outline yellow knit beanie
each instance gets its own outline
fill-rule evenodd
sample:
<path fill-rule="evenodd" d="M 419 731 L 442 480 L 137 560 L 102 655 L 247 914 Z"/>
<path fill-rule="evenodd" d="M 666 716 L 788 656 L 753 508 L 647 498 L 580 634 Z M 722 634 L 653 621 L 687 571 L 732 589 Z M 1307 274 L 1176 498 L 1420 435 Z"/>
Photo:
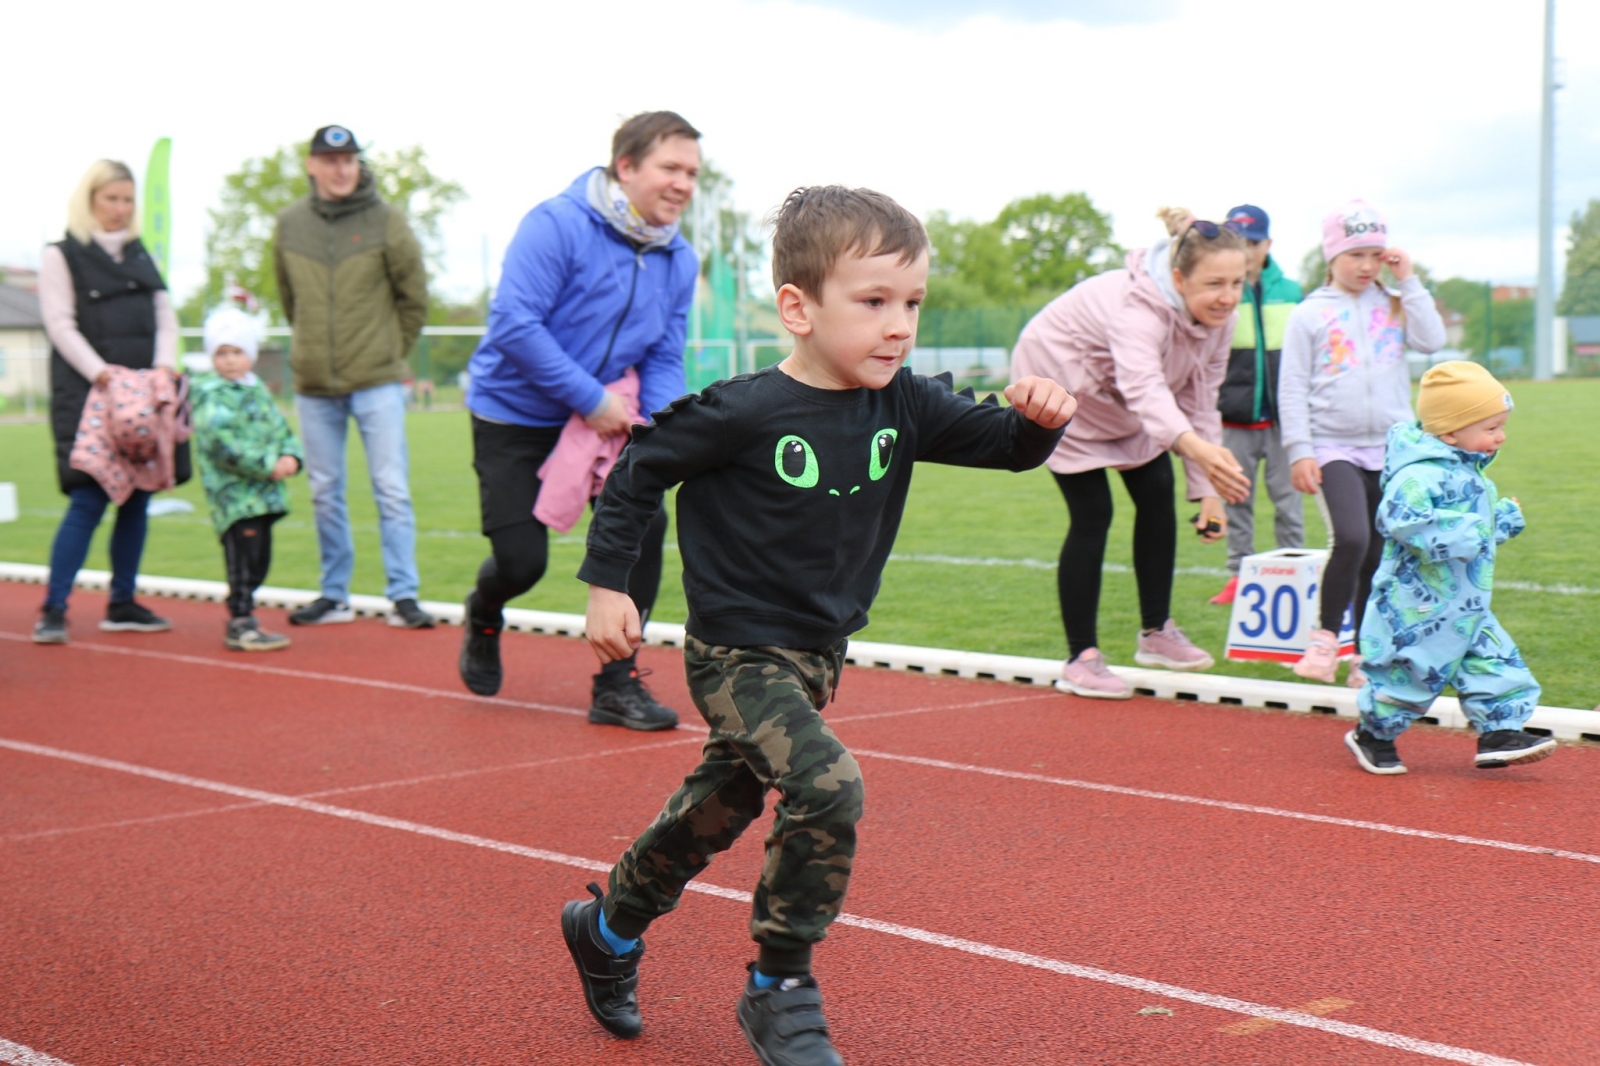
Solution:
<path fill-rule="evenodd" d="M 1504 386 L 1479 364 L 1465 361 L 1448 361 L 1431 366 L 1422 376 L 1417 406 L 1417 412 L 1424 431 L 1436 436 L 1454 432 L 1474 423 L 1513 408 L 1513 401 Z"/>

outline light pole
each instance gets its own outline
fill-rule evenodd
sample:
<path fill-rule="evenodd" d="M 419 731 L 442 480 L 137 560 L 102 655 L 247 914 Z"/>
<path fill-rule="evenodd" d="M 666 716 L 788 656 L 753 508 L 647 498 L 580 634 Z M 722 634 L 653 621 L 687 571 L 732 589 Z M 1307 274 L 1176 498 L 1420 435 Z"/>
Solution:
<path fill-rule="evenodd" d="M 1533 375 L 1535 380 L 1550 380 L 1553 376 L 1554 295 L 1555 291 L 1553 213 L 1554 179 L 1554 114 L 1556 85 L 1554 67 L 1554 0 L 1545 0 L 1540 152 L 1539 229 L 1539 267 L 1535 317 Z"/>

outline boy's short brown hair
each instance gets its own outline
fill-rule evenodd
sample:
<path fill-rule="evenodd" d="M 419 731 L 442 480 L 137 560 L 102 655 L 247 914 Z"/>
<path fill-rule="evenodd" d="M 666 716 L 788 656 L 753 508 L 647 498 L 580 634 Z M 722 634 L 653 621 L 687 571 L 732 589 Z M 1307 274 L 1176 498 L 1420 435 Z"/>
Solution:
<path fill-rule="evenodd" d="M 845 255 L 862 256 L 898 255 L 901 265 L 908 265 L 929 249 L 928 238 L 920 221 L 890 197 L 868 189 L 850 189 L 840 186 L 819 186 L 794 189 L 773 216 L 773 278 L 775 290 L 789 283 L 820 302 L 823 283 L 836 262 Z"/>
<path fill-rule="evenodd" d="M 618 128 L 613 137 L 611 162 L 606 169 L 609 176 L 614 180 L 618 178 L 617 163 L 624 157 L 630 158 L 636 166 L 657 147 L 659 143 L 671 137 L 682 136 L 698 141 L 702 134 L 679 114 L 670 111 L 643 112 L 629 118 Z"/>

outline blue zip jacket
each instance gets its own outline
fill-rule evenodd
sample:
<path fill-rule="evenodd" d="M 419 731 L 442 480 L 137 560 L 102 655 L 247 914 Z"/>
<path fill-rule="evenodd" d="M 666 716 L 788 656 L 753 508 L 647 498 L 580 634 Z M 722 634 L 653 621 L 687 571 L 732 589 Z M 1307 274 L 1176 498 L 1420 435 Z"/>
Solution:
<path fill-rule="evenodd" d="M 698 275 L 698 258 L 680 234 L 663 248 L 643 252 L 615 231 L 587 199 L 588 171 L 559 195 L 536 206 L 524 218 L 507 251 L 486 334 L 471 359 L 467 406 L 474 414 L 490 420 L 526 426 L 561 426 L 576 412 L 587 416 L 605 400 L 604 386 L 635 366 L 640 378 L 640 410 L 647 413 L 662 409 L 686 392 L 683 361 L 687 319 Z"/>

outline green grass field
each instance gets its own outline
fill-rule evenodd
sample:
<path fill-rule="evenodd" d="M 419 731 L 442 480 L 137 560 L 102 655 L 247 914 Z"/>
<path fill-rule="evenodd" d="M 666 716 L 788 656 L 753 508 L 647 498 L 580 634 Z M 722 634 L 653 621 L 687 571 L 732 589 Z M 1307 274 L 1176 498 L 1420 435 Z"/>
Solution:
<path fill-rule="evenodd" d="M 1049 475 L 1041 470 L 1018 475 L 930 466 L 918 468 L 896 555 L 961 560 L 898 559 L 889 565 L 865 639 L 1057 658 L 1065 653 L 1052 569 L 1066 525 L 1065 508 Z M 1596 469 L 1589 422 L 1600 410 L 1600 379 L 1519 385 L 1511 440 L 1492 470 L 1502 494 L 1518 496 L 1528 516 L 1529 530 L 1502 550 L 1497 566 L 1496 610 L 1543 682 L 1545 704 L 1589 708 L 1600 700 L 1584 641 L 1595 634 L 1600 582 L 1600 500 L 1583 472 Z M 465 413 L 453 410 L 415 413 L 408 423 L 424 599 L 456 600 L 469 588 L 487 546 L 477 531 L 477 491 Z M 64 501 L 55 488 L 48 429 L 37 422 L 0 425 L 0 480 L 18 483 L 22 517 L 0 527 L 0 560 L 44 564 Z M 196 504 L 196 513 L 153 518 L 143 569 L 150 574 L 222 580 L 222 560 L 197 479 L 175 493 Z M 1229 612 L 1206 603 L 1223 579 L 1190 568 L 1222 569 L 1226 552 L 1181 532 L 1173 614 L 1197 642 L 1220 656 Z M 317 553 L 304 477 L 292 480 L 292 514 L 278 524 L 271 584 L 316 589 Z M 351 433 L 351 503 L 357 543 L 356 591 L 381 595 L 383 587 L 376 520 L 358 437 Z M 546 580 L 516 605 L 582 613 L 586 589 L 572 577 L 581 559 L 583 526 L 555 539 Z M 1126 571 L 1107 572 L 1101 614 L 1101 644 L 1112 662 L 1131 663 L 1137 624 L 1134 578 Z M 656 618 L 681 622 L 685 613 L 676 557 L 670 552 Z M 1130 559 L 1131 508 L 1114 477 L 1119 509 L 1107 562 L 1126 565 Z M 1288 670 L 1276 665 L 1227 663 L 1219 671 L 1288 680 Z M 1314 507 L 1307 505 L 1308 543 L 1321 546 L 1325 534 Z M 1270 506 L 1258 510 L 1258 549 L 1270 548 Z M 104 569 L 107 521 L 96 541 L 88 566 Z M 1575 594 L 1512 588 L 1512 584 L 1587 588 Z"/>

